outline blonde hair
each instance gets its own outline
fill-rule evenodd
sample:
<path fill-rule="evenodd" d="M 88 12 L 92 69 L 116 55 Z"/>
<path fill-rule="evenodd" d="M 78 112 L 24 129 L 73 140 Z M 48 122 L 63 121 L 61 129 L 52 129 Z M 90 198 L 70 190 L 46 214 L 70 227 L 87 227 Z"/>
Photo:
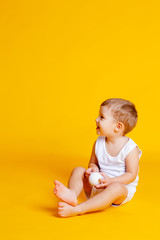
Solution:
<path fill-rule="evenodd" d="M 131 131 L 136 125 L 137 123 L 138 116 L 137 111 L 134 104 L 131 102 L 130 101 L 119 98 L 112 98 L 108 99 L 103 102 L 102 102 L 101 106 L 106 106 L 109 111 L 110 109 L 113 115 L 113 119 L 118 122 L 122 122 L 123 123 L 125 128 L 123 133 L 124 135 Z"/>

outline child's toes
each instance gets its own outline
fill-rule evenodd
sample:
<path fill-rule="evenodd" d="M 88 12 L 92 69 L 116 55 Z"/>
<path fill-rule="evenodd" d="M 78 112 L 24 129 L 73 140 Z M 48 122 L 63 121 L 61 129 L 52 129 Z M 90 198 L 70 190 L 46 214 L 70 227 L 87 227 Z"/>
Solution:
<path fill-rule="evenodd" d="M 58 206 L 58 210 L 63 210 L 63 206 Z"/>
<path fill-rule="evenodd" d="M 65 205 L 65 203 L 61 202 L 60 201 L 58 205 L 60 206 L 58 207 L 64 207 Z"/>
<path fill-rule="evenodd" d="M 60 210 L 64 209 L 63 208 L 63 207 L 58 205 L 57 209 Z"/>
<path fill-rule="evenodd" d="M 57 186 L 54 188 L 56 193 L 58 193 L 60 190 Z"/>
<path fill-rule="evenodd" d="M 55 186 L 58 182 L 56 179 L 54 182 Z"/>
<path fill-rule="evenodd" d="M 59 216 L 62 217 L 63 217 L 63 214 L 62 213 L 58 213 Z"/>
<path fill-rule="evenodd" d="M 61 184 L 62 183 L 57 180 L 55 180 L 54 183 L 56 186 L 60 186 Z"/>
<path fill-rule="evenodd" d="M 64 214 L 60 214 L 61 217 L 65 217 L 65 215 Z"/>
<path fill-rule="evenodd" d="M 63 211 L 63 209 L 59 208 L 58 209 L 58 213 L 62 213 Z"/>
<path fill-rule="evenodd" d="M 59 216 L 64 217 L 64 213 L 62 212 L 58 212 L 58 214 Z"/>

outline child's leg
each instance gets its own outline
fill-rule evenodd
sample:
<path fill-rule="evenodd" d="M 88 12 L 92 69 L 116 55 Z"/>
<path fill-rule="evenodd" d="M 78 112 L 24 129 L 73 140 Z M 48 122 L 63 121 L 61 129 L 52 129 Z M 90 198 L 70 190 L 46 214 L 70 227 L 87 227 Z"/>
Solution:
<path fill-rule="evenodd" d="M 76 193 L 76 197 L 78 197 L 80 194 L 83 188 L 83 182 L 84 174 L 86 170 L 86 169 L 81 167 L 77 167 L 75 168 L 74 168 L 69 179 L 68 184 L 68 188 Z"/>
<path fill-rule="evenodd" d="M 84 186 L 84 174 L 86 170 L 87 169 L 80 167 L 78 167 L 74 169 L 73 170 L 70 177 L 68 185 L 68 188 L 64 186 L 61 182 L 57 181 L 55 181 L 55 187 L 54 191 L 55 195 L 63 201 L 71 205 L 76 206 L 78 203 L 77 198 L 81 192 Z"/>
<path fill-rule="evenodd" d="M 88 212 L 92 212 L 102 210 L 106 208 L 112 204 L 112 203 L 119 204 L 124 201 L 124 200 L 127 196 L 128 191 L 124 184 L 116 183 L 112 183 L 105 189 L 101 192 L 84 202 L 74 207 L 66 203 L 64 203 L 60 202 L 59 205 L 58 212 L 60 216 L 65 217 L 74 216 L 79 214 L 83 214 Z"/>
<path fill-rule="evenodd" d="M 90 184 L 88 180 L 85 176 L 84 174 L 86 170 L 85 168 L 81 167 L 76 167 L 78 168 L 74 168 L 72 172 L 68 183 L 68 187 L 69 189 L 74 191 L 75 192 L 77 197 L 79 196 L 83 189 L 84 189 L 85 192 L 87 196 L 91 196 L 90 195 L 92 188 L 92 186 Z"/>

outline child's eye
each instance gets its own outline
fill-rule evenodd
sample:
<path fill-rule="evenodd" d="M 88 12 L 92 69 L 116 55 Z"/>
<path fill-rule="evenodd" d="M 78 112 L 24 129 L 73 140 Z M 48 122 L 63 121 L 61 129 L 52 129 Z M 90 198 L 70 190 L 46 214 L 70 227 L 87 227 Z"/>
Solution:
<path fill-rule="evenodd" d="M 103 116 L 100 116 L 101 119 L 103 119 Z"/>

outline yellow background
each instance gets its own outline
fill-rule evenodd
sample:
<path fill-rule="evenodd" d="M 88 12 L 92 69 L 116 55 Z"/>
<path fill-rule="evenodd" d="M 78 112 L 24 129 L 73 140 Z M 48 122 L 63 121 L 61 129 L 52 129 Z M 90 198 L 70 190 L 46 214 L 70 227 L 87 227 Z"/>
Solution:
<path fill-rule="evenodd" d="M 0 3 L 0 50 L 1 54 L 0 63 L 0 74 L 1 84 L 0 91 L 1 111 L 0 126 L 1 124 L 0 155 L 1 171 L 0 175 L 1 189 L 1 223 L 3 239 L 52 239 L 64 235 L 67 239 L 84 238 L 95 238 L 127 239 L 158 238 L 159 206 L 159 156 L 160 152 L 159 143 L 159 103 L 159 85 L 160 73 L 159 68 L 160 44 L 160 8 L 159 1 L 63 1 L 39 0 L 17 1 L 6 0 Z M 100 103 L 110 97 L 118 97 L 131 100 L 136 105 L 139 116 L 137 127 L 128 135 L 137 143 L 143 152 L 140 164 L 140 180 L 135 197 L 131 202 L 119 208 L 110 208 L 105 211 L 73 218 L 64 219 L 58 218 L 56 211 L 57 201 L 52 193 L 54 179 L 58 179 L 66 184 L 72 168 L 79 165 L 87 167 L 93 143 L 97 137 L 95 129 L 95 119 L 98 115 Z M 82 194 L 80 201 L 85 199 Z"/>

